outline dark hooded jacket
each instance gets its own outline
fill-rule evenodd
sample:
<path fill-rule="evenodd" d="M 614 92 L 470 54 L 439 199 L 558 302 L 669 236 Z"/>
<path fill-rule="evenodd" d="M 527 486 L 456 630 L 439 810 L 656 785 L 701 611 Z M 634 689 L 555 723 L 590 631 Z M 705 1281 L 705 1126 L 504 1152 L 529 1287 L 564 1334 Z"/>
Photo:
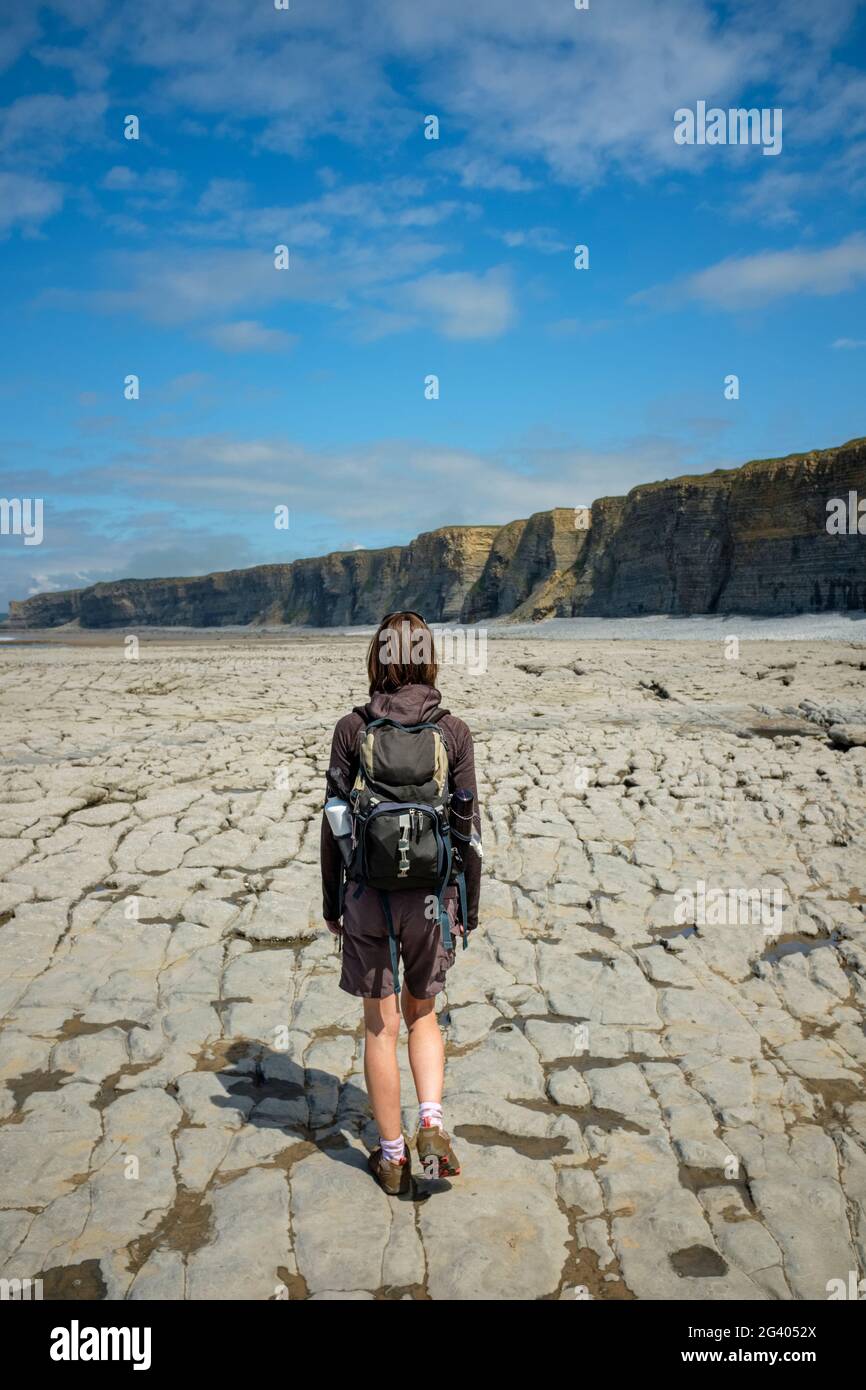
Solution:
<path fill-rule="evenodd" d="M 348 788 L 353 784 L 358 768 L 358 735 L 369 719 L 386 717 L 407 725 L 428 721 L 440 709 L 441 695 L 437 689 L 423 684 L 410 684 L 395 692 L 374 694 L 366 706 L 359 706 L 338 721 L 332 739 L 329 768 L 338 771 Z M 466 724 L 448 711 L 443 711 L 437 724 L 449 753 L 449 790 L 465 789 L 471 791 L 475 799 L 474 823 L 480 837 L 481 821 L 478 801 L 472 736 Z M 340 853 L 324 814 L 322 820 L 320 853 L 323 891 L 323 917 L 335 922 L 339 917 Z M 481 871 L 481 860 L 473 852 L 470 856 L 466 869 L 467 911 L 470 931 L 477 926 Z"/>

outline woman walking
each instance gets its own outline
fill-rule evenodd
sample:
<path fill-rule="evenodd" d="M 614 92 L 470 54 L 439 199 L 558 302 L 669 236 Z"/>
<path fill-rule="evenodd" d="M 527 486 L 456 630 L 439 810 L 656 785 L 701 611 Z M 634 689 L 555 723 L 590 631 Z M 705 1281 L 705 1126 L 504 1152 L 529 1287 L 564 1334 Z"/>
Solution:
<path fill-rule="evenodd" d="M 368 1160 L 372 1174 L 387 1193 L 397 1196 L 410 1190 L 411 1160 L 402 1127 L 397 1049 L 401 1012 L 408 1030 L 409 1061 L 420 1107 L 415 1147 L 426 1175 L 444 1177 L 460 1173 L 459 1164 L 443 1121 L 444 1045 L 435 1010 L 435 996 L 444 988 L 446 973 L 455 960 L 454 937 L 464 939 L 477 925 L 481 869 L 480 827 L 472 736 L 464 721 L 442 708 L 432 633 L 421 616 L 409 610 L 388 615 L 380 624 L 367 652 L 370 701 L 341 718 L 334 729 L 328 774 L 329 815 L 336 806 L 337 838 L 326 813 L 322 819 L 321 856 L 324 919 L 343 947 L 340 988 L 363 999 L 365 1080 L 380 1139 Z M 454 815 L 471 806 L 461 831 Z"/>

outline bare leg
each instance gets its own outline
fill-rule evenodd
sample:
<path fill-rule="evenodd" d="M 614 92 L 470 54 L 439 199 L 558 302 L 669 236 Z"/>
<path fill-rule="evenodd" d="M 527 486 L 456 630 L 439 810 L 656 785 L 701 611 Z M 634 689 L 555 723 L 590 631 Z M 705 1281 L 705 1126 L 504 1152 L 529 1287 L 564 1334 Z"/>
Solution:
<path fill-rule="evenodd" d="M 410 1065 L 419 1101 L 430 1101 L 441 1102 L 444 1082 L 444 1043 L 435 1010 L 435 998 L 417 999 L 404 988 L 402 994 L 402 1009 L 409 1033 L 408 1044 Z"/>
<path fill-rule="evenodd" d="M 364 1057 L 365 1079 L 373 1113 L 381 1137 L 386 1140 L 397 1140 L 401 1134 L 400 1085 L 396 1050 L 400 1027 L 400 1014 L 397 1007 L 396 996 L 392 994 L 382 999 L 364 999 L 365 1036 Z"/>

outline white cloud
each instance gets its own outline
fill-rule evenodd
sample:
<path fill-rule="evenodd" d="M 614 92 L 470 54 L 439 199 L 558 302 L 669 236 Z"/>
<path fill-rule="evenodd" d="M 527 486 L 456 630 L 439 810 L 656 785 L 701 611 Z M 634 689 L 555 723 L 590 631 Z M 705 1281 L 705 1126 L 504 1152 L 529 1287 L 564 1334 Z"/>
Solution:
<path fill-rule="evenodd" d="M 754 182 L 741 189 L 736 200 L 725 210 L 732 219 L 770 226 L 792 225 L 801 220 L 804 204 L 819 191 L 826 169 L 820 173 L 774 169 L 761 174 Z"/>
<path fill-rule="evenodd" d="M 34 6 L 16 6 L 7 9 L 3 17 L 3 24 L 0 28 L 0 71 L 12 66 L 39 34 L 39 20 Z"/>
<path fill-rule="evenodd" d="M 321 196 L 297 204 L 257 206 L 252 202 L 254 189 L 244 181 L 213 179 L 201 195 L 189 220 L 176 227 L 180 234 L 197 239 L 232 241 L 259 246 L 270 237 L 296 248 L 316 247 L 337 235 L 350 236 L 361 228 L 368 233 L 436 226 L 452 218 L 478 218 L 481 208 L 469 201 L 432 197 L 428 180 L 405 178 L 384 178 L 378 183 L 331 184 Z"/>
<path fill-rule="evenodd" d="M 124 190 L 132 188 L 136 182 L 136 174 L 127 166 L 114 166 L 107 171 L 102 180 L 102 187 L 111 190 Z"/>
<path fill-rule="evenodd" d="M 804 140 L 850 139 L 866 128 L 866 85 L 860 72 L 833 60 L 857 12 L 856 0 L 835 0 L 830 7 L 810 0 L 731 0 L 724 23 L 713 0 L 656 0 L 649 12 L 645 0 L 621 0 L 580 13 L 566 0 L 526 4 L 513 0 L 439 0 L 434 7 L 394 0 L 325 0 L 284 13 L 238 0 L 117 0 L 109 7 L 75 2 L 74 13 L 88 15 L 86 34 L 38 51 L 43 61 L 76 69 L 72 53 L 81 49 L 79 80 L 96 82 L 103 64 L 116 68 L 133 63 L 151 84 L 146 97 L 152 109 L 176 112 L 203 135 L 236 134 L 248 123 L 260 147 L 297 153 L 320 135 L 386 151 L 402 140 L 419 140 L 423 112 L 439 113 L 450 148 L 434 152 L 469 187 L 525 193 L 550 174 L 568 184 L 593 185 L 619 170 L 641 182 L 657 171 L 701 169 L 706 150 L 685 150 L 672 142 L 673 111 L 699 97 L 725 108 L 759 88 L 785 107 L 785 126 Z M 392 75 L 402 67 L 412 72 L 412 100 L 395 90 Z M 25 22 L 9 51 L 19 53 L 31 30 Z M 725 161 L 738 153 L 721 148 L 713 156 Z M 61 97 L 33 97 L 34 103 L 64 102 Z M 34 106 L 26 117 L 31 129 L 40 112 Z"/>
<path fill-rule="evenodd" d="M 537 185 L 531 180 L 514 164 L 479 155 L 467 160 L 454 160 L 455 165 L 459 170 L 460 180 L 464 187 L 488 190 L 499 190 L 511 192 L 524 192 L 533 190 Z"/>
<path fill-rule="evenodd" d="M 833 349 L 852 350 L 866 347 L 866 339 L 853 339 L 846 337 L 840 337 L 832 343 Z"/>
<path fill-rule="evenodd" d="M 548 227 L 531 227 L 524 229 L 494 231 L 494 235 L 504 242 L 509 248 L 516 249 L 526 248 L 547 255 L 566 253 L 569 249 L 568 241 Z"/>
<path fill-rule="evenodd" d="M 455 523 L 504 522 L 548 507 L 569 505 L 574 490 L 590 498 L 626 490 L 636 484 L 669 475 L 694 455 L 693 443 L 657 434 L 628 439 L 607 450 L 593 450 L 540 433 L 500 450 L 478 451 L 385 437 L 363 444 L 313 449 L 285 435 L 254 437 L 223 434 L 142 436 L 125 442 L 121 454 L 62 478 L 64 500 L 95 496 L 116 511 L 119 499 L 126 499 L 131 518 L 157 495 L 168 519 L 176 507 L 184 518 L 198 514 L 202 531 L 213 514 L 263 516 L 278 501 L 290 503 L 297 518 L 327 517 L 330 523 L 367 530 L 365 544 L 385 543 L 371 538 L 385 531 L 409 537 L 407 517 L 424 516 L 423 529 Z M 30 479 L 48 499 L 55 490 L 49 476 Z M 357 481 L 376 476 L 377 487 L 358 490 Z"/>
<path fill-rule="evenodd" d="M 109 101 L 103 93 L 84 92 L 68 97 L 51 93 L 36 93 L 22 96 L 0 111 L 0 150 L 6 159 L 14 159 L 29 167 L 41 167 L 56 163 L 72 150 L 89 143 L 102 139 L 102 120 Z"/>
<path fill-rule="evenodd" d="M 177 192 L 183 181 L 177 171 L 170 169 L 151 168 L 141 171 L 135 171 L 128 166 L 116 165 L 110 168 L 103 178 L 101 187 L 111 191 L 136 191 L 169 195 Z"/>
<path fill-rule="evenodd" d="M 687 302 L 697 302 L 713 308 L 739 310 L 757 307 L 793 294 L 831 296 L 853 288 L 866 281 L 866 236 L 854 234 L 833 247 L 766 252 L 742 257 L 730 257 L 712 266 L 674 282 L 644 290 L 633 296 L 631 302 L 673 308 Z"/>
<path fill-rule="evenodd" d="M 240 320 L 216 325 L 204 331 L 203 336 L 215 346 L 228 353 L 238 354 L 252 352 L 265 352 L 270 353 L 287 351 L 294 347 L 299 340 L 297 335 L 289 334 L 281 330 L 269 328 L 255 320 Z"/>
<path fill-rule="evenodd" d="M 509 328 L 514 318 L 514 306 L 510 287 L 504 272 L 494 268 L 481 276 L 465 272 L 432 273 L 421 278 L 405 288 L 405 296 L 408 302 L 429 315 L 445 337 L 455 339 L 470 339 L 498 337 Z"/>
<path fill-rule="evenodd" d="M 315 272 L 295 257 L 289 271 L 277 271 L 269 251 L 219 250 L 192 251 L 167 248 L 126 254 L 111 258 L 105 269 L 116 272 L 116 281 L 124 288 L 84 290 L 45 290 L 36 303 L 107 313 L 136 314 L 148 320 L 166 325 L 192 323 L 245 306 L 270 303 L 285 299 L 327 300 L 333 291 L 320 282 Z"/>
<path fill-rule="evenodd" d="M 106 313 L 133 314 L 163 325 L 195 325 L 223 350 L 239 351 L 257 335 L 263 347 L 267 332 L 254 317 L 228 318 L 243 309 L 295 301 L 321 305 L 340 315 L 348 331 L 367 340 L 425 325 L 451 339 L 496 338 L 510 327 L 516 313 L 507 271 L 497 267 L 483 273 L 422 271 L 443 253 L 443 246 L 408 235 L 344 241 L 338 257 L 331 246 L 328 257 L 292 256 L 290 270 L 276 271 L 271 250 L 154 250 L 123 253 L 114 278 L 123 281 L 123 288 L 83 290 L 47 289 L 37 297 L 36 305 Z M 217 316 L 226 322 L 208 323 Z"/>
<path fill-rule="evenodd" d="M 46 220 L 57 212 L 63 204 L 64 190 L 61 184 L 11 172 L 0 172 L 0 235 L 6 234 L 16 225 L 31 235 Z"/>
<path fill-rule="evenodd" d="M 96 54 L 90 51 L 83 45 L 76 48 L 45 45 L 37 45 L 31 51 L 34 58 L 45 67 L 69 71 L 80 87 L 99 88 L 108 80 L 109 70 Z"/>
<path fill-rule="evenodd" d="M 101 465 L 88 464 L 59 476 L 28 467 L 26 485 L 11 473 L 7 480 L 9 493 L 45 497 L 46 533 L 36 581 L 31 551 L 7 549 L 0 584 L 0 607 L 35 590 L 83 586 L 101 579 L 193 574 L 326 553 L 342 543 L 370 548 L 409 541 L 417 532 L 455 524 L 499 524 L 551 507 L 585 504 L 600 496 L 621 493 L 640 483 L 695 470 L 695 440 L 662 435 L 624 438 L 608 450 L 594 450 L 544 434 L 495 450 L 477 451 L 390 437 L 352 446 L 312 449 L 290 437 L 168 434 L 131 438 L 124 433 L 122 446 Z M 273 507 L 288 504 L 292 515 L 291 552 L 273 542 Z M 712 456 L 704 466 L 728 466 L 732 460 Z M 374 476 L 376 487 L 358 486 Z"/>

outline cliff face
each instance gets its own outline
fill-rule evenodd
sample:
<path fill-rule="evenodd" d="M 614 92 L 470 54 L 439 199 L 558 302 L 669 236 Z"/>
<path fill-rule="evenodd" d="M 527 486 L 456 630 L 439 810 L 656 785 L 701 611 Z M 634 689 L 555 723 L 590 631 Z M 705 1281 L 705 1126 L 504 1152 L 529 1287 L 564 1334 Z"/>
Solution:
<path fill-rule="evenodd" d="M 538 597 L 543 604 L 543 596 L 559 577 L 573 569 L 585 543 L 586 532 L 576 529 L 574 509 L 556 509 L 535 514 L 527 520 L 511 523 L 501 528 L 492 543 L 483 571 L 463 604 L 462 621 L 470 622 L 486 618 L 517 614 Z"/>
<path fill-rule="evenodd" d="M 86 629 L 141 625 L 168 626 L 219 626 L 255 623 L 285 623 L 318 626 L 373 624 L 389 609 L 414 608 L 441 621 L 457 622 L 466 596 L 480 576 L 499 527 L 449 527 L 419 536 L 407 546 L 370 551 L 361 550 L 198 577 L 113 581 L 66 593 L 44 594 L 10 604 L 10 622 L 15 626 L 49 627 L 77 621 Z"/>
<path fill-rule="evenodd" d="M 73 590 L 37 594 L 26 600 L 9 602 L 9 622 L 11 626 L 33 627 L 37 628 L 58 626 L 79 621 L 82 595 L 88 591 L 80 590 Z"/>
<path fill-rule="evenodd" d="M 835 449 L 746 464 L 742 468 L 639 486 L 622 499 L 603 499 L 593 506 L 593 524 L 568 592 L 549 610 L 554 613 L 616 616 L 649 613 L 685 614 L 723 612 L 776 615 L 798 612 L 866 608 L 866 536 L 827 534 L 827 501 L 854 493 L 866 500 L 866 440 L 857 440 Z"/>
<path fill-rule="evenodd" d="M 437 620 L 457 622 L 466 596 L 480 576 L 499 527 L 492 526 L 446 528 L 421 535 L 405 547 L 331 554 L 323 559 L 300 560 L 281 568 L 286 574 L 278 603 L 263 617 L 267 620 L 320 626 L 376 623 L 386 611 L 407 608 L 436 616 Z"/>
<path fill-rule="evenodd" d="M 625 497 L 601 498 L 592 505 L 590 524 L 585 530 L 572 509 L 556 509 L 502 526 L 450 527 L 420 535 L 407 546 L 343 553 L 186 579 L 121 580 L 76 591 L 39 595 L 10 605 L 10 624 L 47 628 L 75 621 L 88 628 L 143 625 L 208 626 L 269 622 L 327 626 L 375 623 L 386 611 L 413 607 L 438 622 L 475 622 L 502 616 L 533 620 L 551 616 L 712 613 L 779 614 L 837 609 L 866 610 L 866 535 L 827 533 L 827 503 L 834 498 L 866 500 L 866 440 L 856 440 L 838 448 L 746 464 L 741 468 L 638 486 Z"/>

